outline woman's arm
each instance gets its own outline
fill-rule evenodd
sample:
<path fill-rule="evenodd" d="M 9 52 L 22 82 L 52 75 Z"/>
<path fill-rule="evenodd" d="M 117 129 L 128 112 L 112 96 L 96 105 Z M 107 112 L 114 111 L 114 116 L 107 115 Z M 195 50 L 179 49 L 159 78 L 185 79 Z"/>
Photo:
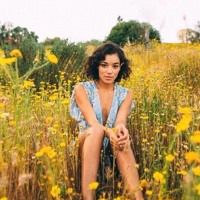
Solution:
<path fill-rule="evenodd" d="M 130 140 L 129 139 L 129 133 L 127 127 L 126 129 L 127 119 L 131 109 L 132 99 L 132 93 L 133 92 L 129 91 L 125 99 L 122 103 L 119 109 L 115 123 L 115 127 L 117 131 L 118 142 L 117 142 L 120 148 L 120 149 L 124 149 L 125 146 L 129 144 Z"/>
<path fill-rule="evenodd" d="M 132 101 L 132 92 L 129 90 L 127 95 L 123 102 L 122 103 L 119 109 L 116 119 L 115 123 L 115 127 L 119 126 L 120 125 L 124 125 L 126 128 L 127 119 L 130 112 Z"/>
<path fill-rule="evenodd" d="M 120 150 L 120 149 L 123 150 L 125 146 L 129 143 L 129 133 L 127 128 L 126 127 L 127 119 L 130 112 L 130 110 L 132 102 L 132 93 L 129 91 L 125 99 L 121 105 L 118 112 L 115 123 L 114 128 L 115 131 L 111 130 L 113 129 L 109 129 L 108 128 L 107 133 L 111 141 L 111 144 Z"/>
<path fill-rule="evenodd" d="M 95 124 L 99 124 L 98 120 L 97 119 L 94 111 L 89 101 L 88 95 L 87 94 L 84 88 L 81 84 L 77 84 L 79 85 L 75 86 L 74 91 L 75 89 L 75 99 L 78 106 L 85 119 L 90 126 L 93 126 Z"/>

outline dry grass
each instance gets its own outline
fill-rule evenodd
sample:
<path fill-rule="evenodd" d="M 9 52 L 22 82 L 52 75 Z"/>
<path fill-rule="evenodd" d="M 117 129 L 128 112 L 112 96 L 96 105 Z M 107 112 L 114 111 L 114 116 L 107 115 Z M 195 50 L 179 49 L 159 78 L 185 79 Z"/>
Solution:
<path fill-rule="evenodd" d="M 139 167 L 139 171 L 144 194 L 146 199 L 152 200 L 163 199 L 198 199 L 200 194 L 200 178 L 199 161 L 200 161 L 198 136 L 200 128 L 200 50 L 200 45 L 176 44 L 153 44 L 150 49 L 145 49 L 141 46 L 126 46 L 125 50 L 133 69 L 133 73 L 130 79 L 121 83 L 133 90 L 136 105 L 129 118 L 129 127 L 133 142 L 133 146 Z M 78 130 L 75 123 L 70 119 L 68 111 L 69 98 L 71 91 L 71 82 L 62 78 L 58 88 L 45 84 L 41 85 L 40 91 L 36 92 L 32 85 L 15 88 L 9 83 L 5 86 L 0 85 L 0 198 L 6 197 L 13 200 L 60 199 L 80 199 L 80 185 L 77 138 Z M 113 183 L 113 173 L 112 169 L 106 176 L 115 188 L 107 188 L 100 185 L 98 191 L 102 199 L 112 199 L 111 194 L 114 190 L 115 199 L 126 199 L 121 191 L 121 183 L 117 180 Z M 181 132 L 176 126 L 180 121 L 182 126 Z M 196 136 L 196 140 L 191 140 L 192 135 Z M 187 156 L 186 152 L 194 153 Z"/>

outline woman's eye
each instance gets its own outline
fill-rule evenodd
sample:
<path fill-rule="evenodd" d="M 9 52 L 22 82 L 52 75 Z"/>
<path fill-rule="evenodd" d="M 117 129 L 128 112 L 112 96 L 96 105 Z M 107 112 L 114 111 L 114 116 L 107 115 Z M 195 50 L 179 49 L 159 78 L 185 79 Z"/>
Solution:
<path fill-rule="evenodd" d="M 121 66 L 117 64 L 112 66 L 115 68 L 119 68 Z"/>
<path fill-rule="evenodd" d="M 105 63 L 100 63 L 100 66 L 104 68 L 105 68 L 109 67 L 109 64 Z M 111 66 L 115 69 L 119 68 L 121 66 L 118 64 L 111 64 Z"/>
<path fill-rule="evenodd" d="M 103 63 L 101 63 L 99 64 L 103 67 L 107 67 L 107 64 Z"/>

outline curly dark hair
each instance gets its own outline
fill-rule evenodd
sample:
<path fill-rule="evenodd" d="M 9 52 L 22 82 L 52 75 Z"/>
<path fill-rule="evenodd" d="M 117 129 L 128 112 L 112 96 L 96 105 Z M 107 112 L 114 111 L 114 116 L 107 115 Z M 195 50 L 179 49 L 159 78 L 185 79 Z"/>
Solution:
<path fill-rule="evenodd" d="M 115 82 L 120 82 L 122 78 L 123 79 L 127 79 L 129 76 L 131 72 L 131 70 L 129 66 L 129 62 L 124 53 L 122 49 L 116 44 L 112 42 L 107 42 L 103 44 L 96 49 L 91 56 L 89 56 L 85 66 L 86 68 L 86 74 L 88 78 L 92 78 L 94 80 L 98 80 L 99 78 L 98 68 L 100 63 L 101 62 L 105 60 L 106 55 L 117 54 L 120 60 L 121 68 L 117 77 L 115 80 Z"/>

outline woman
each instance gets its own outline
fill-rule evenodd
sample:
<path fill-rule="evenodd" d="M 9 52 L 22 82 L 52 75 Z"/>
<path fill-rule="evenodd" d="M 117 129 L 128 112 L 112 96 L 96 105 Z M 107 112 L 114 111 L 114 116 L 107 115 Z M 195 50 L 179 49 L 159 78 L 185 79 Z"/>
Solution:
<path fill-rule="evenodd" d="M 104 146 L 108 145 L 108 141 L 109 139 L 113 149 L 116 153 L 116 159 L 119 170 L 125 182 L 125 185 L 128 192 L 132 199 L 140 200 L 143 199 L 142 194 L 139 188 L 139 179 L 137 170 L 135 166 L 136 162 L 131 148 L 130 146 L 129 133 L 126 127 L 127 120 L 132 104 L 132 96 L 131 91 L 117 84 L 122 78 L 124 79 L 128 78 L 131 71 L 128 65 L 128 61 L 125 56 L 121 48 L 115 44 L 110 42 L 108 42 L 97 48 L 94 52 L 88 59 L 86 72 L 88 77 L 92 79 L 91 81 L 82 82 L 75 86 L 71 99 L 70 110 L 71 116 L 78 121 L 80 130 L 79 139 L 81 146 L 81 183 L 83 199 L 86 200 L 90 200 L 94 199 L 94 192 L 89 189 L 89 183 L 96 181 L 99 164 L 101 147 L 102 147 L 102 142 Z"/>

